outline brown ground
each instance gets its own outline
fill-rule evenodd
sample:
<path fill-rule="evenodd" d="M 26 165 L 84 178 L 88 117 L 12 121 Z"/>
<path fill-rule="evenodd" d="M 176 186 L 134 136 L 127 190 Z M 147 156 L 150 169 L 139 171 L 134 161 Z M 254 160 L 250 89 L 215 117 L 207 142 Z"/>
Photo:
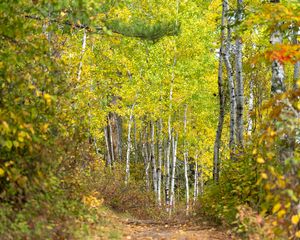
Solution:
<path fill-rule="evenodd" d="M 124 234 L 122 239 L 127 240 L 129 239 L 134 240 L 197 240 L 227 240 L 234 239 L 229 233 L 224 230 L 217 229 L 217 228 L 210 225 L 204 221 L 200 226 L 193 224 L 189 222 L 181 223 L 174 223 L 170 224 L 162 223 L 158 223 L 146 221 L 130 221 L 128 220 L 124 222 L 126 226 L 124 230 Z"/>

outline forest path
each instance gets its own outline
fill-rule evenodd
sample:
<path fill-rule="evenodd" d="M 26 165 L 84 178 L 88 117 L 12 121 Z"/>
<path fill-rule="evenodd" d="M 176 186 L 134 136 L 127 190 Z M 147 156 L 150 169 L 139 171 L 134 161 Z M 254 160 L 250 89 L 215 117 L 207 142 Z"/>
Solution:
<path fill-rule="evenodd" d="M 123 237 L 122 239 L 126 240 L 227 240 L 234 239 L 228 234 L 224 231 L 212 226 L 208 222 L 203 221 L 201 225 L 197 225 L 193 223 L 189 222 L 173 223 L 167 223 L 144 221 L 127 221 L 123 223 L 127 224 L 126 225 Z"/>

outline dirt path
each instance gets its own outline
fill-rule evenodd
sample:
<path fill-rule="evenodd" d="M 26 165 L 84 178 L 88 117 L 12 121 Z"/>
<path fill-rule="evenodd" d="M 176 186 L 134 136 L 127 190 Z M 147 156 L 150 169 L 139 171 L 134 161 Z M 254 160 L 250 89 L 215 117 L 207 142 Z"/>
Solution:
<path fill-rule="evenodd" d="M 168 224 L 151 222 L 143 221 L 127 221 L 125 231 L 122 239 L 140 240 L 202 240 L 227 240 L 234 239 L 228 234 L 224 231 L 218 230 L 217 228 L 210 226 L 205 222 L 200 226 L 195 225 L 188 222 L 184 223 L 178 223 Z"/>

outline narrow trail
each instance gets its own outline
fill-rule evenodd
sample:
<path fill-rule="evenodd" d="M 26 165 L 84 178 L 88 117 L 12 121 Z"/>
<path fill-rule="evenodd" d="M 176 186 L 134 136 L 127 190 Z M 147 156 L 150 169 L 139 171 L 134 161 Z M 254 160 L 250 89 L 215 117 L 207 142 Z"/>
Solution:
<path fill-rule="evenodd" d="M 170 224 L 164 223 L 144 221 L 128 221 L 124 222 L 126 225 L 124 234 L 122 239 L 140 240 L 228 240 L 235 239 L 225 232 L 210 225 L 206 222 L 203 222 L 200 226 L 189 222 L 175 223 Z"/>

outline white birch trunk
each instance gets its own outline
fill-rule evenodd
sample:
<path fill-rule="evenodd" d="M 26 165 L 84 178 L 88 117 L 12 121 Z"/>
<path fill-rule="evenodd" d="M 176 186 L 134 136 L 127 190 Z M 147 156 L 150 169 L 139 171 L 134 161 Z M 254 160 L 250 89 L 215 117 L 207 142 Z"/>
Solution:
<path fill-rule="evenodd" d="M 224 56 L 224 60 L 227 72 L 228 78 L 228 83 L 230 99 L 230 129 L 229 146 L 231 150 L 231 154 L 234 149 L 235 143 L 235 132 L 236 112 L 236 103 L 235 88 L 233 76 L 234 75 L 232 67 L 230 60 L 231 42 L 231 30 L 230 21 L 227 17 L 227 38 L 225 51 Z M 229 11 L 228 0 L 224 0 L 225 15 L 229 15 Z"/>
<path fill-rule="evenodd" d="M 171 127 L 171 117 L 172 105 L 173 89 L 173 85 L 175 77 L 174 69 L 173 69 L 171 80 L 169 97 L 169 101 L 170 101 L 169 105 L 169 109 L 168 126 L 168 137 L 167 144 L 166 163 L 166 176 L 165 191 L 166 207 L 167 211 L 169 211 L 170 199 L 170 165 L 171 145 L 172 132 Z M 174 68 L 175 68 L 177 60 L 176 61 L 176 57 L 174 57 L 173 68 Z"/>
<path fill-rule="evenodd" d="M 188 215 L 189 207 L 189 187 L 188 170 L 188 151 L 186 138 L 187 128 L 187 110 L 188 106 L 186 105 L 185 104 L 184 115 L 184 173 L 185 179 L 186 197 L 186 212 Z"/>
<path fill-rule="evenodd" d="M 145 134 L 144 141 L 142 145 L 142 153 L 144 160 L 145 172 L 145 176 L 146 188 L 148 192 L 150 189 L 149 173 L 149 169 L 150 165 L 149 161 L 147 145 L 148 137 L 147 132 L 147 128 L 145 128 Z"/>
<path fill-rule="evenodd" d="M 158 205 L 161 206 L 161 185 L 162 171 L 161 173 L 162 166 L 163 148 L 163 144 L 162 127 L 162 119 L 160 118 L 158 122 L 158 161 L 157 178 L 158 178 L 157 183 L 157 197 Z"/>
<path fill-rule="evenodd" d="M 220 149 L 222 133 L 224 120 L 225 112 L 225 99 L 223 85 L 223 60 L 224 52 L 225 30 L 225 16 L 226 12 L 225 1 L 223 1 L 222 6 L 221 32 L 221 45 L 219 53 L 219 57 L 218 78 L 218 82 L 219 104 L 219 113 L 218 126 L 216 132 L 216 136 L 214 145 L 213 168 L 213 178 L 215 182 L 218 182 L 219 178 L 220 166 Z"/>
<path fill-rule="evenodd" d="M 195 167 L 194 172 L 195 170 L 194 179 L 194 194 L 193 198 L 194 196 L 193 200 L 194 206 L 197 200 L 198 194 L 198 167 L 197 158 L 196 156 L 195 163 Z"/>
<path fill-rule="evenodd" d="M 244 89 L 243 78 L 242 73 L 243 75 L 242 54 L 242 50 L 243 46 L 241 37 L 237 33 L 236 44 L 236 96 L 236 140 L 239 147 L 243 147 L 243 139 L 244 125 L 243 121 L 244 101 Z M 242 20 L 242 8 L 243 0 L 237 0 L 237 19 L 240 23 Z"/>
<path fill-rule="evenodd" d="M 130 160 L 131 142 L 131 128 L 133 120 L 133 116 L 134 104 L 133 104 L 130 111 L 130 115 L 129 119 L 128 128 L 127 147 L 126 162 L 126 167 L 125 184 L 127 185 L 129 181 L 130 175 Z"/>
<path fill-rule="evenodd" d="M 77 77 L 77 78 L 78 83 L 81 79 L 81 77 L 83 62 L 83 57 L 86 50 L 86 40 L 87 38 L 86 29 L 83 29 L 82 47 L 81 53 L 80 56 L 80 60 L 78 68 Z"/>
<path fill-rule="evenodd" d="M 285 85 L 284 81 L 285 77 L 284 67 L 282 63 L 277 60 L 274 60 L 272 63 L 272 70 L 271 89 L 271 95 L 274 95 L 283 93 L 285 90 Z M 272 45 L 280 44 L 283 42 L 283 38 L 282 34 L 280 30 L 277 30 L 272 33 L 270 41 Z"/>
<path fill-rule="evenodd" d="M 177 136 L 172 136 L 172 171 L 171 183 L 170 198 L 170 207 L 171 209 L 175 209 L 175 185 L 176 171 L 177 153 L 177 148 L 178 134 L 175 135 Z"/>
<path fill-rule="evenodd" d="M 150 149 L 151 157 L 152 169 L 153 185 L 153 189 L 156 196 L 157 198 L 157 170 L 156 166 L 155 151 L 155 143 L 154 139 L 155 137 L 155 133 L 154 124 L 152 120 L 150 123 L 151 138 Z"/>
<path fill-rule="evenodd" d="M 249 105 L 248 122 L 248 127 L 247 131 L 249 136 L 252 134 L 253 126 L 253 121 L 251 117 L 251 112 L 253 111 L 254 107 L 254 99 L 253 84 L 253 80 L 251 79 L 250 83 L 250 87 L 249 100 L 248 107 Z"/>

